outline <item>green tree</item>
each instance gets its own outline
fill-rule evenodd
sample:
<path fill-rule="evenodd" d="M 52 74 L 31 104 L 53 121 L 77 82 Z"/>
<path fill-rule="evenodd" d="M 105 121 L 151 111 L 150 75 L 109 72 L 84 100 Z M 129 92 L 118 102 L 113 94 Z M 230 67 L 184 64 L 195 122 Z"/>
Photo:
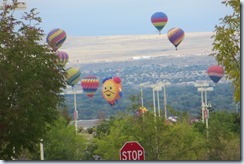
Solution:
<path fill-rule="evenodd" d="M 233 15 L 228 15 L 223 18 L 220 19 L 220 25 L 216 25 L 215 28 L 215 33 L 212 37 L 214 38 L 214 41 L 212 50 L 215 52 L 211 54 L 211 55 L 215 57 L 218 63 L 219 64 L 224 66 L 225 72 L 226 77 L 232 80 L 233 84 L 235 88 L 234 95 L 235 100 L 238 102 L 240 101 L 240 68 L 240 5 L 240 0 L 227 0 L 222 2 L 224 5 L 232 7 L 233 11 Z"/>
<path fill-rule="evenodd" d="M 220 111 L 216 112 L 212 112 L 210 117 L 211 117 L 209 121 L 209 158 L 212 160 L 240 160 L 240 121 L 236 114 L 231 113 L 226 111 Z"/>
<path fill-rule="evenodd" d="M 65 118 L 65 119 L 67 122 L 68 125 L 72 119 L 70 115 L 69 116 L 69 112 L 67 106 L 62 106 L 64 107 L 60 107 L 59 110 L 62 117 Z"/>
<path fill-rule="evenodd" d="M 123 118 L 125 119 L 116 119 L 113 123 L 109 130 L 110 132 L 108 135 L 100 136 L 100 138 L 95 138 L 95 142 L 97 146 L 97 149 L 93 153 L 102 157 L 102 159 L 109 160 L 119 160 L 119 151 L 123 144 L 126 140 L 127 139 L 125 135 L 122 132 L 121 134 L 122 127 L 118 127 L 119 125 L 123 127 L 127 119 Z"/>
<path fill-rule="evenodd" d="M 181 122 L 177 124 L 170 125 L 165 122 L 164 118 L 160 117 L 154 117 L 154 114 L 152 112 L 148 112 L 143 115 L 139 116 L 130 116 L 128 115 L 122 118 L 116 118 L 111 127 L 110 125 L 110 133 L 99 138 L 96 138 L 95 141 L 97 147 L 94 153 L 102 157 L 102 159 L 109 160 L 119 160 L 119 152 L 124 143 L 128 141 L 137 141 L 144 147 L 146 155 L 146 160 L 202 160 L 206 158 L 202 154 L 206 154 L 205 137 L 200 133 L 194 130 L 189 124 L 185 122 Z"/>
<path fill-rule="evenodd" d="M 15 5 L 7 5 L 0 14 L 0 75 L 0 132 L 0 159 L 11 159 L 11 157 L 17 157 L 23 150 L 27 149 L 31 152 L 36 151 L 36 146 L 46 134 L 48 130 L 48 125 L 57 119 L 58 112 L 56 109 L 57 104 L 63 101 L 63 97 L 58 94 L 65 86 L 64 69 L 56 66 L 55 60 L 56 58 L 54 54 L 43 41 L 44 34 L 40 27 L 41 19 L 35 9 L 32 9 L 29 13 L 25 12 L 20 20 L 17 20 L 14 16 L 14 12 L 16 8 L 16 2 Z M 14 154 L 13 148 L 16 150 Z"/>
<path fill-rule="evenodd" d="M 104 120 L 100 122 L 100 123 L 96 128 L 96 138 L 102 138 L 104 136 L 108 135 L 110 132 L 110 128 L 113 124 L 115 120 L 115 119 L 114 117 L 110 117 L 110 119 L 108 120 Z"/>
<path fill-rule="evenodd" d="M 44 139 L 44 154 L 45 160 L 81 160 L 83 157 L 84 150 L 86 145 L 86 141 L 82 135 L 78 134 L 76 134 L 74 126 L 67 125 L 66 120 L 62 117 L 59 118 L 53 126 L 49 127 L 51 128 L 49 132 L 45 138 Z"/>
<path fill-rule="evenodd" d="M 163 131 L 161 132 L 162 136 L 163 144 L 161 145 L 165 147 L 160 151 L 163 151 L 160 155 L 159 159 L 164 160 L 205 160 L 206 158 L 205 153 L 206 155 L 207 150 L 205 144 L 206 146 L 206 141 L 203 135 L 198 132 L 195 131 L 193 127 L 188 124 L 188 122 L 182 122 L 172 125 L 167 131 Z"/>

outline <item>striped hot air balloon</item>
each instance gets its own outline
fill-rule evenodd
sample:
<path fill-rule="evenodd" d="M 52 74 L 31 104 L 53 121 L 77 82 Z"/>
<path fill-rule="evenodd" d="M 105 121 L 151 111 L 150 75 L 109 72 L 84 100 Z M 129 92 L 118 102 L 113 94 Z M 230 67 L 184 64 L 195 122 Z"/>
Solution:
<path fill-rule="evenodd" d="M 214 66 L 210 66 L 207 71 L 207 73 L 209 77 L 213 82 L 217 84 L 221 78 L 222 78 L 224 74 L 224 70 L 222 66 L 216 65 L 212 65 Z"/>
<path fill-rule="evenodd" d="M 66 39 L 66 32 L 63 30 L 59 28 L 55 28 L 57 29 L 53 29 L 52 32 L 51 30 L 47 36 L 46 41 L 48 44 L 52 49 L 52 50 L 56 51 L 57 49 L 61 47 Z"/>
<path fill-rule="evenodd" d="M 161 33 L 161 31 L 167 23 L 168 19 L 167 15 L 165 13 L 161 12 L 155 12 L 151 17 L 151 22 L 154 26 L 159 32 L 160 35 Z"/>
<path fill-rule="evenodd" d="M 181 43 L 184 38 L 185 35 L 183 30 L 181 28 L 175 27 L 173 28 L 172 28 L 168 31 L 167 35 L 170 42 L 175 46 L 175 47 L 177 51 L 177 46 Z"/>
<path fill-rule="evenodd" d="M 73 86 L 78 83 L 78 82 L 80 79 L 80 71 L 79 69 L 74 67 L 71 67 L 67 69 L 66 72 L 66 81 L 68 85 Z"/>
<path fill-rule="evenodd" d="M 136 115 L 139 116 L 147 112 L 148 110 L 143 106 L 142 106 L 136 111 Z"/>
<path fill-rule="evenodd" d="M 58 59 L 57 57 L 57 61 L 56 59 L 58 65 L 65 66 L 68 61 L 69 57 L 67 53 L 63 51 L 57 51 L 56 50 L 55 55 L 57 55 Z"/>
<path fill-rule="evenodd" d="M 99 86 L 99 79 L 95 76 L 88 76 L 84 77 L 81 81 L 81 85 L 83 90 L 89 98 L 91 98 L 95 95 L 94 94 L 97 90 Z"/>

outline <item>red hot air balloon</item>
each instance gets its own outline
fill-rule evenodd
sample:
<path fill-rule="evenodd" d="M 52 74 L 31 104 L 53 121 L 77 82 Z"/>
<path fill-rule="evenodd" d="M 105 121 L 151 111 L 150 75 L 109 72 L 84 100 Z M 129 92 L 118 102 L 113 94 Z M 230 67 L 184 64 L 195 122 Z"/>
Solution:
<path fill-rule="evenodd" d="M 213 82 L 217 84 L 221 78 L 222 78 L 224 74 L 224 70 L 222 66 L 216 65 L 212 65 L 214 66 L 210 66 L 207 71 L 207 73 L 209 77 Z"/>
<path fill-rule="evenodd" d="M 52 49 L 52 50 L 56 51 L 57 49 L 61 47 L 66 39 L 66 32 L 64 30 L 57 28 L 55 29 L 54 29 L 48 33 L 46 40 L 46 41 L 48 44 Z"/>
<path fill-rule="evenodd" d="M 82 85 L 83 90 L 89 98 L 91 98 L 95 95 L 94 94 L 97 90 L 99 86 L 99 79 L 95 76 L 87 76 L 83 78 L 81 82 L 81 87 Z"/>
<path fill-rule="evenodd" d="M 170 42 L 175 46 L 175 47 L 177 51 L 177 46 L 181 43 L 184 38 L 185 33 L 184 32 L 182 29 L 175 27 L 176 28 L 172 28 L 168 31 L 167 35 Z"/>

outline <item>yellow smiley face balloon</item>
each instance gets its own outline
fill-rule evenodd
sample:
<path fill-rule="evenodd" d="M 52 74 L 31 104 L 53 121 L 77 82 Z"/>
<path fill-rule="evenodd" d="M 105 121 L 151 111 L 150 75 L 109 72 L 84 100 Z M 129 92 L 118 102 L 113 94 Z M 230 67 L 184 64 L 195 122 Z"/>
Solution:
<path fill-rule="evenodd" d="M 105 100 L 112 106 L 113 106 L 122 95 L 122 90 L 121 81 L 119 77 L 113 77 L 115 78 L 110 77 L 108 78 L 107 78 L 103 80 L 102 93 Z"/>

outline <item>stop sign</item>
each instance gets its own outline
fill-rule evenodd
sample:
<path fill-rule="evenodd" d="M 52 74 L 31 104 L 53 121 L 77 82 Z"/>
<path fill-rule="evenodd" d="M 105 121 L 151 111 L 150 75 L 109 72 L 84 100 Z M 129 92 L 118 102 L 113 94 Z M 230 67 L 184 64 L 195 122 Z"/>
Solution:
<path fill-rule="evenodd" d="M 122 147 L 120 150 L 120 160 L 145 160 L 144 148 L 136 141 L 129 141 L 131 142 L 126 142 Z"/>

